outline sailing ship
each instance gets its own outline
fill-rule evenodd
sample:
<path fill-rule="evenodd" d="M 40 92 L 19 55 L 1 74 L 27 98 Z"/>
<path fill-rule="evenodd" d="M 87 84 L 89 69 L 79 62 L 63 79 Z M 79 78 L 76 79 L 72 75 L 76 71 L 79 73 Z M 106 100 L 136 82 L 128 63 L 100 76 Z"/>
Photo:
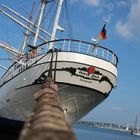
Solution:
<path fill-rule="evenodd" d="M 61 9 L 63 5 L 63 0 L 42 0 L 40 5 L 39 12 L 36 22 L 32 22 L 30 15 L 29 20 L 9 7 L 5 5 L 0 10 L 0 15 L 5 16 L 20 26 L 25 29 L 24 40 L 22 46 L 19 50 L 4 41 L 0 41 L 0 48 L 7 51 L 13 56 L 9 58 L 13 63 L 12 63 L 7 70 L 3 65 L 0 65 L 1 68 L 5 69 L 5 72 L 1 78 L 0 83 L 0 117 L 5 118 L 11 120 L 22 121 L 26 121 L 27 116 L 31 114 L 36 103 L 36 101 L 34 97 L 34 93 L 39 90 L 40 90 L 44 81 L 48 75 L 51 67 L 52 74 L 53 78 L 57 84 L 59 89 L 59 97 L 61 102 L 62 108 L 65 112 L 69 123 L 73 123 L 81 118 L 107 98 L 112 90 L 117 84 L 117 69 L 118 59 L 115 53 L 107 48 L 101 46 L 97 43 L 92 43 L 80 40 L 70 38 L 64 39 L 59 39 L 56 37 L 56 33 L 58 30 L 64 32 L 66 31 L 59 25 L 59 20 L 61 13 Z M 54 22 L 53 26 L 51 23 L 52 33 L 49 33 L 46 29 L 42 27 L 43 17 L 45 10 L 46 5 L 50 5 L 52 3 L 57 4 L 57 8 Z M 31 33 L 33 37 L 29 43 L 29 37 Z M 47 37 L 42 36 L 43 32 Z M 19 20 L 16 18 L 20 18 L 21 20 Z M 23 23 L 20 21 L 23 20 Z"/>
<path fill-rule="evenodd" d="M 138 118 L 136 114 L 135 122 L 135 126 L 131 129 L 130 133 L 133 135 L 140 136 L 140 131 L 138 127 Z"/>

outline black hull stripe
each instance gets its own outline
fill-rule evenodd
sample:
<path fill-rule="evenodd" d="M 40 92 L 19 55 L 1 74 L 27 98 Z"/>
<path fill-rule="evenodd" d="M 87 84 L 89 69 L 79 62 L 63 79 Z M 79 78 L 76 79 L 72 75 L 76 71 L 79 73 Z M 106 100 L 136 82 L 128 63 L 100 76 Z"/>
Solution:
<path fill-rule="evenodd" d="M 31 67 L 30 66 L 21 72 L 10 79 L 2 84 L 0 87 L 4 86 L 4 85 L 10 81 L 15 78 L 19 75 L 25 71 L 29 69 L 40 65 L 49 63 L 50 62 L 46 62 L 38 64 L 37 64 Z M 100 69 L 110 73 L 110 74 L 114 75 L 114 76 L 117 80 L 117 77 L 111 72 L 102 68 L 97 67 L 93 65 L 91 66 L 93 66 Z M 77 64 L 81 64 L 86 65 L 86 64 L 76 62 L 70 61 L 72 62 L 68 61 L 57 61 L 57 63 L 60 62 L 68 62 Z M 90 66 L 92 65 L 88 65 L 86 66 Z M 55 61 L 52 62 L 55 63 Z"/>

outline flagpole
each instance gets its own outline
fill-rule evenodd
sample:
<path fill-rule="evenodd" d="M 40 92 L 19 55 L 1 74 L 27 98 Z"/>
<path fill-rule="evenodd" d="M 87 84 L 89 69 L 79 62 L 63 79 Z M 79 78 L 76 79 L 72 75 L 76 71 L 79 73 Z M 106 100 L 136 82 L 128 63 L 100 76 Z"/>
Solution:
<path fill-rule="evenodd" d="M 99 35 L 96 41 L 96 42 L 97 47 L 100 39 L 100 35 Z"/>

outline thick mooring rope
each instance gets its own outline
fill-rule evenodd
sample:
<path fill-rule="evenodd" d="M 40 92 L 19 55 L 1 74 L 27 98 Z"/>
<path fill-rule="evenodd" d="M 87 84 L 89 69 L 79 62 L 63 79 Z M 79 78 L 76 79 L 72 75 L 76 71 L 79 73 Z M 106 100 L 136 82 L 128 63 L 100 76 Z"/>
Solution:
<path fill-rule="evenodd" d="M 66 120 L 64 113 L 64 112 L 61 107 L 60 104 L 58 97 L 58 90 L 57 86 L 52 79 L 53 78 L 47 78 L 47 79 L 43 86 L 41 90 L 35 93 L 34 96 L 37 101 L 36 107 L 34 110 L 33 114 L 30 118 L 25 124 L 21 133 L 19 140 L 76 140 L 75 136 L 67 121 Z"/>

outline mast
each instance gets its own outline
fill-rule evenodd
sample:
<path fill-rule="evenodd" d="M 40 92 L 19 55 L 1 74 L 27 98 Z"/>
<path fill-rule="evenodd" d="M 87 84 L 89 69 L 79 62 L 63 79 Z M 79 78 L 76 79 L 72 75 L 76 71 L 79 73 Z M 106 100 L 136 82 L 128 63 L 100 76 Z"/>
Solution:
<path fill-rule="evenodd" d="M 28 23 L 28 25 L 32 25 L 36 27 L 38 26 L 34 24 L 31 20 L 32 16 L 31 16 L 33 11 L 34 5 L 33 5 L 31 13 L 29 19 L 26 18 L 21 15 L 12 9 L 5 5 L 2 6 L 5 8 L 20 18 Z M 40 30 L 41 31 L 46 34 L 46 35 L 51 36 L 51 34 L 45 30 L 41 28 L 39 28 Z"/>
<path fill-rule="evenodd" d="M 38 38 L 39 34 L 40 27 L 43 15 L 43 11 L 44 12 L 47 1 L 48 0 L 42 0 L 41 9 L 40 8 L 39 18 L 37 26 L 37 30 L 36 31 L 34 40 L 33 45 L 34 46 L 35 46 Z"/>
<path fill-rule="evenodd" d="M 14 55 L 21 55 L 22 56 L 23 55 L 22 52 L 18 51 L 16 48 L 12 47 L 8 44 L 2 41 L 0 41 L 0 48 L 2 48 L 11 53 Z"/>
<path fill-rule="evenodd" d="M 16 19 L 4 11 L 5 10 L 0 9 L 0 13 L 4 14 L 5 15 L 18 24 L 27 30 L 28 30 L 35 35 L 35 32 L 29 28 L 29 27 L 25 25 L 21 22 Z M 46 39 L 39 35 L 38 36 L 39 38 L 44 41 L 48 41 Z"/>
<path fill-rule="evenodd" d="M 29 30 L 26 30 L 25 34 L 24 32 L 24 39 L 22 45 L 20 49 L 21 49 L 21 52 L 23 52 L 26 46 L 26 44 L 28 40 Z M 34 8 L 35 4 L 35 0 L 32 6 L 31 12 L 29 17 L 29 21 L 33 20 L 32 19 L 32 15 Z M 32 24 L 28 23 L 28 27 L 30 27 L 30 25 Z"/>
<path fill-rule="evenodd" d="M 58 24 L 61 11 L 63 3 L 63 0 L 59 0 L 58 8 L 57 11 L 55 20 L 52 33 L 51 37 L 50 41 L 51 40 L 55 39 L 55 37 L 57 29 L 63 30 Z M 49 47 L 49 49 L 53 49 L 54 42 L 52 42 Z"/>
<path fill-rule="evenodd" d="M 136 114 L 135 123 L 135 128 L 137 131 L 137 123 L 138 119 Z"/>

